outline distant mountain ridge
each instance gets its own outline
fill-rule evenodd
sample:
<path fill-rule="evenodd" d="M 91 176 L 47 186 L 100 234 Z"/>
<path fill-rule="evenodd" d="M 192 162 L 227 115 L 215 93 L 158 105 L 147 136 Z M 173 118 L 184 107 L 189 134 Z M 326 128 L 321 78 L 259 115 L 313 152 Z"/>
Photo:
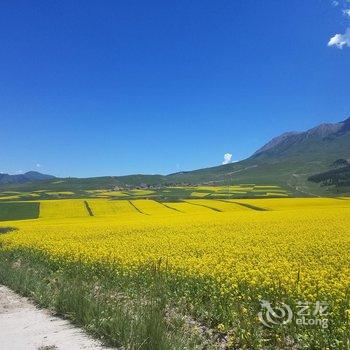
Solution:
<path fill-rule="evenodd" d="M 276 155 L 288 150 L 295 144 L 304 142 L 306 140 L 317 139 L 321 140 L 325 138 L 336 137 L 343 135 L 350 131 L 350 117 L 344 121 L 337 123 L 324 123 L 315 127 L 304 132 L 288 132 L 281 135 L 273 139 L 253 154 L 253 158 L 268 152 L 272 153 Z"/>
<path fill-rule="evenodd" d="M 228 183 L 269 184 L 277 184 L 281 186 L 286 186 L 300 195 L 322 194 L 327 194 L 332 189 L 309 183 L 308 178 L 313 175 L 327 172 L 335 161 L 341 159 L 350 160 L 350 118 L 338 123 L 325 123 L 305 131 L 297 131 L 287 132 L 271 140 L 254 153 L 250 158 L 235 163 L 169 175 L 166 178 L 175 182 L 188 182 Z M 343 188 L 342 190 L 337 189 L 336 193 L 343 191 L 350 191 L 350 189 Z"/>
<path fill-rule="evenodd" d="M 286 144 L 290 144 L 292 139 L 296 139 L 297 135 L 301 135 L 301 132 L 286 132 L 279 136 L 274 138 L 262 147 L 256 151 L 253 155 L 257 155 L 275 148 L 281 145 Z"/>
<path fill-rule="evenodd" d="M 30 171 L 23 174 L 9 175 L 11 174 L 0 173 L 0 184 L 20 184 L 28 182 L 46 180 L 55 179 L 55 176 L 39 173 L 41 172 L 31 171 Z"/>
<path fill-rule="evenodd" d="M 332 195 L 331 189 L 307 180 L 314 175 L 330 171 L 341 160 L 350 161 L 350 117 L 343 121 L 338 123 L 324 123 L 306 131 L 296 132 L 288 132 L 274 138 L 263 146 L 250 157 L 238 162 L 190 171 L 184 171 L 167 175 L 146 175 L 110 176 L 90 178 L 67 178 L 60 181 L 54 181 L 46 177 L 44 183 L 36 182 L 32 184 L 20 184 L 26 182 L 29 178 L 22 179 L 26 174 L 13 176 L 19 177 L 11 182 L 4 182 L 0 174 L 0 184 L 2 188 L 40 190 L 43 186 L 51 190 L 68 191 L 72 189 L 102 189 L 129 186 L 150 185 L 154 186 L 180 184 L 215 184 L 219 185 L 236 184 L 278 185 L 297 195 Z M 350 188 L 336 189 L 336 193 L 350 193 Z"/>

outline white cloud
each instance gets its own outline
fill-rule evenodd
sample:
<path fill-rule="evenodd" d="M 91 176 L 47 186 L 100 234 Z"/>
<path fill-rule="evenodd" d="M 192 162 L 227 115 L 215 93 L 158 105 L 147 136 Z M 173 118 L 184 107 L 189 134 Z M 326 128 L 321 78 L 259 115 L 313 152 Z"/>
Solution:
<path fill-rule="evenodd" d="M 336 7 L 339 5 L 339 2 L 334 0 L 333 2 L 332 0 L 332 4 L 335 8 Z"/>
<path fill-rule="evenodd" d="M 343 14 L 350 17 L 350 9 L 345 9 L 344 11 L 343 9 Z"/>
<path fill-rule="evenodd" d="M 232 154 L 228 153 L 227 152 L 224 156 L 224 161 L 221 163 L 224 165 L 230 163 L 232 159 Z"/>
<path fill-rule="evenodd" d="M 335 46 L 340 49 L 341 49 L 345 46 L 350 47 L 350 28 L 347 28 L 345 33 L 343 34 L 337 34 L 335 35 L 329 40 L 328 45 L 329 47 L 334 46 Z"/>
<path fill-rule="evenodd" d="M 43 166 L 41 164 L 37 163 L 36 166 L 37 168 L 41 168 Z"/>

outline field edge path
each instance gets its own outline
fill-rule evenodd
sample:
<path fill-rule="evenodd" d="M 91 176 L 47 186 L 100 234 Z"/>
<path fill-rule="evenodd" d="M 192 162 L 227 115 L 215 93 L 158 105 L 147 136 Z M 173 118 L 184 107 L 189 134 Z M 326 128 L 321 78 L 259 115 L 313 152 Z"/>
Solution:
<path fill-rule="evenodd" d="M 0 331 L 1 347 L 4 349 L 29 350 L 36 350 L 46 348 L 58 350 L 103 350 L 107 349 L 98 341 L 93 339 L 81 329 L 72 325 L 69 321 L 61 319 L 51 314 L 47 310 L 39 309 L 31 302 L 26 298 L 18 295 L 6 286 L 0 285 Z"/>

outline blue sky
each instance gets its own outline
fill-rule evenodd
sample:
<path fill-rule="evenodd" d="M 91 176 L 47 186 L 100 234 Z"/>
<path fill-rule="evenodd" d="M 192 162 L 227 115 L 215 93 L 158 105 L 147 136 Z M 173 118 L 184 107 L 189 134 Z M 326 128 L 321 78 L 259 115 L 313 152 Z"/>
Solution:
<path fill-rule="evenodd" d="M 12 173 L 34 169 L 59 176 L 92 176 L 140 173 L 168 173 L 222 164 L 225 153 L 231 153 L 233 161 L 247 157 L 271 138 L 285 131 L 306 129 L 322 122 L 336 122 L 350 116 L 349 80 L 350 74 L 350 18 L 345 11 L 350 7 L 349 1 L 297 0 L 166 1 L 21 1 L 11 0 L 0 4 L 0 171 Z"/>

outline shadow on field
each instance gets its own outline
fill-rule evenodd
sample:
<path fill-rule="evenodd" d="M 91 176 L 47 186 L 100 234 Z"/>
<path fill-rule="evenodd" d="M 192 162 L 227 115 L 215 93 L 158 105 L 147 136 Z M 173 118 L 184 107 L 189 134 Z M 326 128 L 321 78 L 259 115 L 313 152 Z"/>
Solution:
<path fill-rule="evenodd" d="M 0 227 L 0 234 L 5 234 L 10 232 L 17 231 L 18 229 L 14 227 Z"/>

